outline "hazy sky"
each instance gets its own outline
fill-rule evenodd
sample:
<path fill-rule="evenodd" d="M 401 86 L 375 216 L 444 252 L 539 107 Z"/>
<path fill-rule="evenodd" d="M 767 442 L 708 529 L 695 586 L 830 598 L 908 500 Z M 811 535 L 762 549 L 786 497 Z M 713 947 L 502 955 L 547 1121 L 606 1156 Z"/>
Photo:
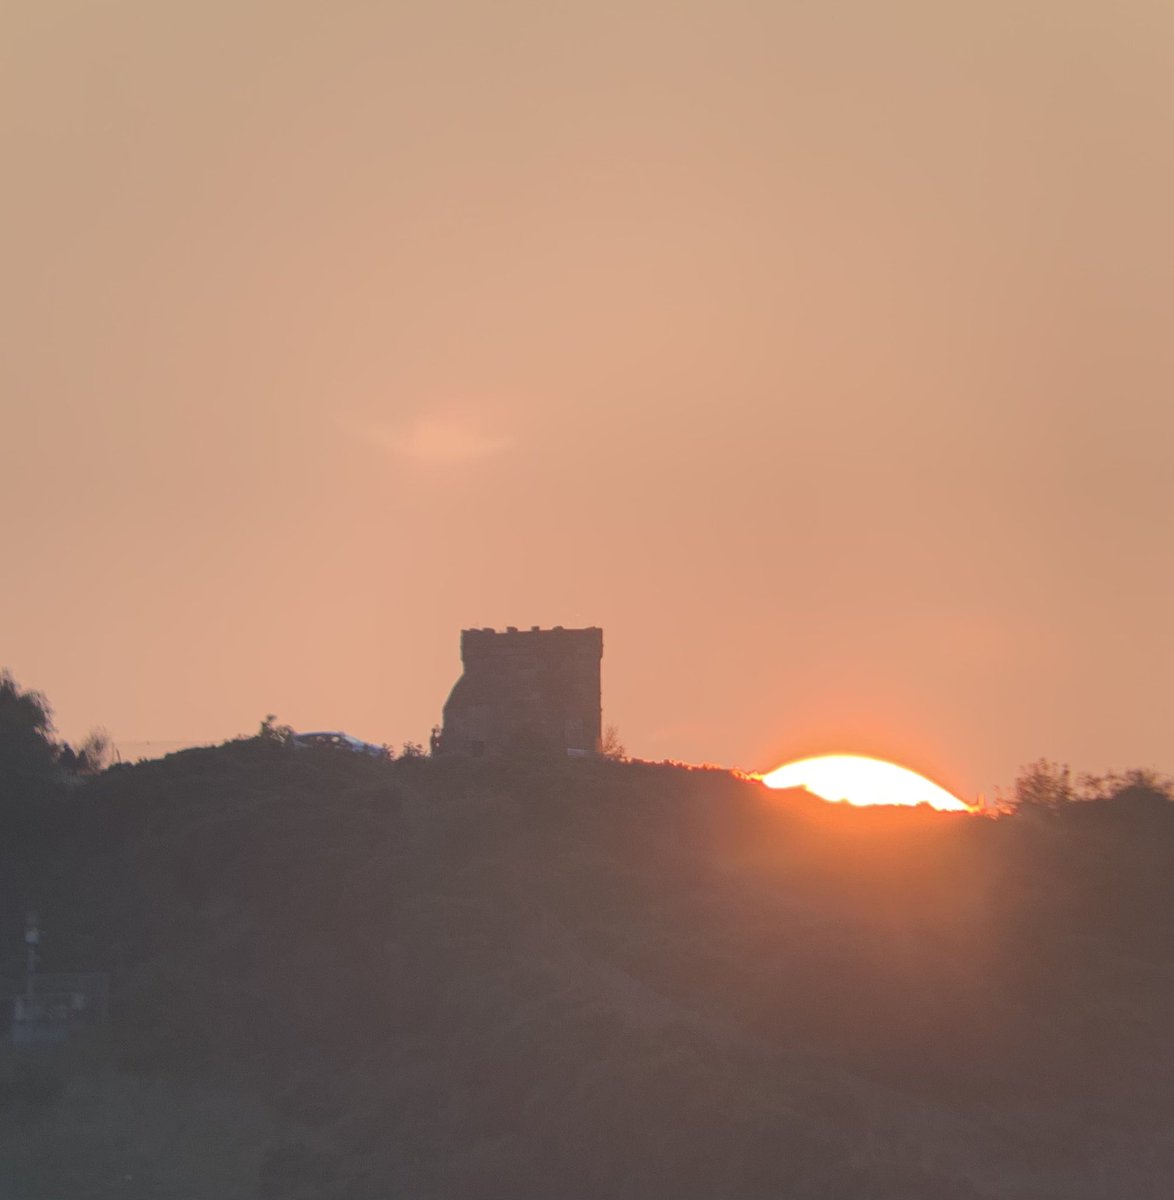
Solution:
<path fill-rule="evenodd" d="M 0 0 L 0 392 L 4 454 L 0 664 L 49 696 L 67 738 L 101 723 L 120 741 L 201 741 L 252 731 L 268 711 L 301 728 L 342 728 L 375 741 L 425 740 L 458 673 L 461 626 L 602 625 L 605 711 L 632 753 L 759 768 L 822 749 L 871 751 L 928 770 L 964 794 L 989 789 L 1041 754 L 1083 769 L 1174 765 L 1168 694 L 1174 673 L 1171 455 L 1174 450 L 1174 7 L 1166 0 L 900 0 L 414 3 L 278 0 Z"/>

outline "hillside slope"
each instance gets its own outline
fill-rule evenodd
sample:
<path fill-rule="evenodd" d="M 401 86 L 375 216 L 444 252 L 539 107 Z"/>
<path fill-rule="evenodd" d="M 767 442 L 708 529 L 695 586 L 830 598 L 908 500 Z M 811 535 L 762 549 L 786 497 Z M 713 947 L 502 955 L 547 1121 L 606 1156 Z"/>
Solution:
<path fill-rule="evenodd" d="M 8 1057 L 0 1110 L 0 1156 L 19 1165 L 17 1199 L 118 1194 L 125 1197 L 570 1198 L 1027 1198 L 1164 1197 L 1174 1193 L 1174 1056 L 1168 1036 L 1174 1003 L 1174 806 L 1106 803 L 996 820 L 919 811 L 856 811 L 766 789 L 722 772 L 603 762 L 375 761 L 246 741 L 110 771 L 69 795 L 5 800 L 3 849 L 4 944 L 18 949 L 22 906 L 40 906 L 49 969 L 107 969 L 113 974 L 110 1044 L 56 1057 L 57 1088 L 30 1101 L 28 1083 L 50 1060 Z"/>

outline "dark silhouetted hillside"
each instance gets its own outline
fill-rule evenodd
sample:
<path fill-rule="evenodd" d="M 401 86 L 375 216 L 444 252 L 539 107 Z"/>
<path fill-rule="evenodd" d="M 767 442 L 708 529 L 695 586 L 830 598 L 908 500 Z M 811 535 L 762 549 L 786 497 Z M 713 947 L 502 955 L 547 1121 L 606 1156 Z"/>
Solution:
<path fill-rule="evenodd" d="M 996 820 L 921 811 L 847 809 L 719 772 L 605 761 L 370 760 L 254 739 L 114 770 L 52 797 L 4 796 L 3 944 L 19 957 L 21 913 L 33 901 L 43 916 L 47 969 L 107 969 L 113 974 L 110 1042 L 7 1060 L 0 1098 L 0 1158 L 13 1163 L 13 1200 L 73 1196 L 512 1200 L 546 1198 L 880 1200 L 1164 1198 L 1174 1193 L 1174 805 L 1153 797 L 1034 807 Z"/>

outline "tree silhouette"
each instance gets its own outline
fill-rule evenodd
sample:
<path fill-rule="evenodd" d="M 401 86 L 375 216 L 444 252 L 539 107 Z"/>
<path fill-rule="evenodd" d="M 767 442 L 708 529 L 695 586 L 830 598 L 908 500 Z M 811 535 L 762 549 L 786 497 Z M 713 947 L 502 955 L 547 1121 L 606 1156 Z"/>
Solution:
<path fill-rule="evenodd" d="M 22 689 L 6 669 L 0 672 L 0 775 L 13 775 L 27 777 L 44 776 L 51 772 L 58 760 L 59 748 L 53 737 L 52 711 L 45 697 L 39 692 Z"/>
<path fill-rule="evenodd" d="M 604 729 L 601 741 L 600 753 L 603 757 L 616 760 L 624 760 L 627 756 L 626 748 L 622 742 L 618 727 L 614 724 L 608 724 Z"/>

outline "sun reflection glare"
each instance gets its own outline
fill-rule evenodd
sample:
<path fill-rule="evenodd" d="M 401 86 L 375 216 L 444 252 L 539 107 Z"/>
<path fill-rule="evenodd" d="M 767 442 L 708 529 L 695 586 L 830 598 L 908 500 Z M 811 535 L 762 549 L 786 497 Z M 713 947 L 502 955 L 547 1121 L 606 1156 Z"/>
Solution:
<path fill-rule="evenodd" d="M 886 805 L 913 806 L 924 804 L 943 811 L 971 811 L 969 806 L 938 785 L 915 772 L 895 764 L 863 756 L 849 755 L 828 755 L 804 759 L 784 765 L 762 776 L 762 783 L 771 788 L 803 788 L 826 800 L 860 806 Z"/>

